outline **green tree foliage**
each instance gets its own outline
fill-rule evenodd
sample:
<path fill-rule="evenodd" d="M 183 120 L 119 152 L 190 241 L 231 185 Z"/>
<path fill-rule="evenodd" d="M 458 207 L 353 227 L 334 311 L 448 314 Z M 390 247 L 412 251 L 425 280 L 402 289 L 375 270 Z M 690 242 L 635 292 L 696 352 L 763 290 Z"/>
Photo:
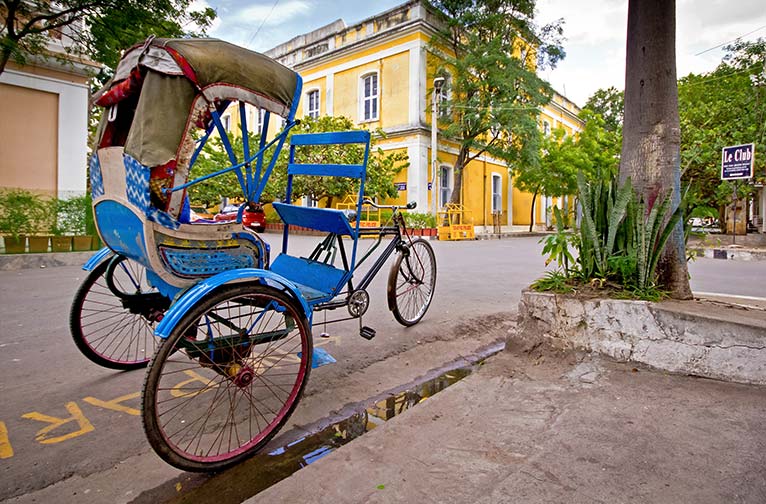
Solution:
<path fill-rule="evenodd" d="M 375 146 L 375 141 L 382 137 L 382 132 L 376 132 L 373 136 L 367 170 L 365 194 L 374 198 L 393 198 L 398 194 L 393 182 L 395 175 L 408 166 L 408 156 L 402 152 L 386 152 Z M 297 199 L 306 196 L 323 201 L 331 207 L 349 194 L 353 194 L 359 190 L 353 179 L 334 177 L 296 177 L 293 184 L 293 197 Z M 363 160 L 363 148 L 353 145 L 341 146 L 296 147 L 296 161 L 304 163 L 331 164 L 360 164 Z M 238 197 L 242 194 L 235 174 L 230 173 L 210 179 L 191 187 L 189 191 L 192 202 L 210 205 L 220 202 L 221 197 Z M 231 165 L 219 138 L 211 138 L 204 148 L 201 155 L 192 169 L 192 176 L 196 178 L 216 171 Z M 290 131 L 287 144 L 292 134 L 359 130 L 349 118 L 323 116 L 318 118 L 306 117 Z M 266 203 L 284 198 L 286 190 L 288 151 L 286 147 L 281 153 L 261 198 L 261 202 Z M 233 149 L 242 160 L 242 138 L 230 135 Z M 251 153 L 259 141 L 259 135 L 250 136 Z M 264 164 L 271 158 L 268 152 Z"/>
<path fill-rule="evenodd" d="M 587 101 L 584 108 L 592 111 L 602 116 L 604 122 L 603 127 L 610 132 L 620 132 L 622 128 L 623 115 L 624 111 L 624 93 L 614 87 L 608 87 L 610 88 L 597 90 Z"/>
<path fill-rule="evenodd" d="M 485 153 L 505 161 L 509 166 L 536 169 L 539 165 L 540 139 L 537 123 L 540 107 L 549 102 L 552 91 L 549 85 L 536 74 L 535 70 L 554 66 L 563 57 L 561 21 L 538 28 L 534 22 L 535 1 L 531 0 L 437 0 L 431 3 L 443 16 L 442 25 L 428 46 L 443 64 L 437 70 L 438 75 L 447 76 L 448 100 L 442 103 L 442 109 L 448 111 L 441 124 L 443 137 L 459 145 L 459 152 L 454 166 L 455 182 L 452 201 L 459 202 L 464 167 L 474 159 Z"/>
<path fill-rule="evenodd" d="M 11 59 L 22 65 L 30 55 L 48 55 L 46 48 L 49 37 L 60 38 L 67 51 L 85 55 L 112 68 L 116 65 L 120 51 L 151 35 L 171 37 L 201 33 L 208 27 L 216 15 L 214 9 L 189 10 L 193 0 L 59 0 L 53 3 L 48 0 L 0 0 L 0 74 L 4 71 L 7 62 Z"/>
<path fill-rule="evenodd" d="M 576 137 L 569 135 L 561 128 L 554 129 L 550 136 L 542 136 L 540 160 L 539 165 L 514 169 L 514 184 L 520 189 L 533 194 L 532 211 L 534 211 L 534 202 L 539 194 L 558 196 L 568 195 L 577 193 L 577 173 L 583 173 L 587 180 L 613 177 L 617 172 L 619 159 L 620 139 L 619 134 L 606 129 L 602 116 L 584 108 L 580 116 L 585 122 L 585 127 Z M 530 231 L 534 219 L 530 218 Z"/>
<path fill-rule="evenodd" d="M 679 80 L 679 104 L 681 128 L 681 157 L 682 179 L 690 188 L 690 205 L 719 208 L 731 201 L 732 189 L 729 183 L 720 181 L 721 147 L 745 143 L 756 143 L 755 152 L 766 152 L 766 74 L 763 69 L 766 58 L 766 40 L 760 39 L 753 42 L 740 42 L 726 47 L 727 55 L 715 71 L 702 75 L 691 74 Z M 766 159 L 762 156 L 755 155 L 755 168 L 756 180 L 763 180 L 763 175 L 766 171 Z M 739 197 L 744 197 L 752 192 L 752 186 L 742 184 Z"/>

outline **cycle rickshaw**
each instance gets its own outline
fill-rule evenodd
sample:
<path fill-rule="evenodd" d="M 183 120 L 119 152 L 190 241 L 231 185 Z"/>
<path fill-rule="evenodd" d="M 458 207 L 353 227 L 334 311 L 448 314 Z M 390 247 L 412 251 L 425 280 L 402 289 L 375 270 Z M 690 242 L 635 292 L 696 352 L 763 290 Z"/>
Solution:
<path fill-rule="evenodd" d="M 295 119 L 302 83 L 299 75 L 265 56 L 215 39 L 151 39 L 125 52 L 112 79 L 93 99 L 105 109 L 90 166 L 93 207 L 99 233 L 106 246 L 84 266 L 90 272 L 74 299 L 70 319 L 73 337 L 84 354 L 96 363 L 119 370 L 148 366 L 142 394 L 142 419 L 150 444 L 165 461 L 184 470 L 213 471 L 233 465 L 257 452 L 278 432 L 296 407 L 312 367 L 312 325 L 314 312 L 346 307 L 351 318 L 359 318 L 361 336 L 372 338 L 374 331 L 360 323 L 370 300 L 366 289 L 392 253 L 398 253 L 389 273 L 387 292 L 389 307 L 400 324 L 415 325 L 431 304 L 436 278 L 436 262 L 430 243 L 409 237 L 400 208 L 392 205 L 392 224 L 373 229 L 360 228 L 360 219 L 364 194 L 370 135 L 366 130 L 291 136 L 284 200 L 272 203 L 284 224 L 281 252 L 272 260 L 270 246 L 257 234 L 242 225 L 242 215 L 250 203 L 258 203 Z M 192 185 L 226 173 L 235 173 L 245 201 L 235 222 L 190 222 L 186 190 Z M 295 177 L 346 177 L 356 182 L 358 204 L 355 212 L 292 205 L 292 186 Z M 204 145 L 217 133 L 232 165 L 194 180 L 189 177 Z M 290 224 L 327 233 L 308 258 L 290 254 L 288 249 Z M 306 161 L 300 150 L 328 148 L 358 148 L 360 161 L 355 164 L 319 164 Z M 237 153 L 228 138 L 222 114 L 236 109 L 243 144 Z M 258 145 L 249 145 L 248 118 L 250 107 L 263 111 Z M 362 234 L 377 235 L 377 241 L 366 254 L 358 254 L 357 243 Z M 379 253 L 363 278 L 356 281 L 354 271 L 378 249 Z M 270 117 L 283 117 L 282 129 L 268 140 Z M 392 239 L 381 251 L 378 247 L 386 236 Z"/>

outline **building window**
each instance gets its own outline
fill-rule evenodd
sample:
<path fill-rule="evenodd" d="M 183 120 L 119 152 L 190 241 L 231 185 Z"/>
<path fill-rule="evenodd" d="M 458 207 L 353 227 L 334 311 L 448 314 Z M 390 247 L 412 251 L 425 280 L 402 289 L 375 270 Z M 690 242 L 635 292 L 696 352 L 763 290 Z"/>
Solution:
<path fill-rule="evenodd" d="M 265 110 L 251 107 L 249 111 L 248 128 L 251 134 L 260 134 L 263 124 Z"/>
<path fill-rule="evenodd" d="M 255 114 L 256 119 L 255 123 L 255 127 L 257 132 L 260 133 L 263 127 L 264 121 L 265 110 L 263 109 L 256 109 Z"/>
<path fill-rule="evenodd" d="M 492 178 L 492 203 L 491 201 L 492 212 L 502 212 L 502 179 L 500 175 L 492 173 Z"/>
<path fill-rule="evenodd" d="M 439 103 L 439 118 L 442 119 L 449 118 L 452 113 L 450 105 L 451 95 L 451 80 L 449 76 L 446 76 L 443 83 L 439 89 L 439 93 L 437 98 Z"/>
<path fill-rule="evenodd" d="M 453 185 L 453 168 L 450 166 L 441 166 L 439 172 L 439 207 L 442 208 L 450 201 Z"/>
<path fill-rule="evenodd" d="M 309 195 L 307 195 L 302 198 L 301 202 L 302 206 L 309 207 L 318 207 L 318 200 Z"/>
<path fill-rule="evenodd" d="M 361 83 L 362 87 L 361 114 L 360 114 L 363 121 L 370 121 L 378 119 L 378 73 L 373 73 L 362 76 Z"/>
<path fill-rule="evenodd" d="M 312 90 L 307 93 L 308 103 L 307 111 L 307 115 L 312 118 L 319 118 L 320 113 L 319 90 Z"/>
<path fill-rule="evenodd" d="M 545 137 L 550 136 L 551 132 L 551 127 L 549 122 L 547 121 L 543 121 L 543 133 Z"/>
<path fill-rule="evenodd" d="M 230 132 L 231 130 L 231 116 L 227 114 L 227 115 L 222 116 L 222 121 L 223 127 L 226 132 Z"/>

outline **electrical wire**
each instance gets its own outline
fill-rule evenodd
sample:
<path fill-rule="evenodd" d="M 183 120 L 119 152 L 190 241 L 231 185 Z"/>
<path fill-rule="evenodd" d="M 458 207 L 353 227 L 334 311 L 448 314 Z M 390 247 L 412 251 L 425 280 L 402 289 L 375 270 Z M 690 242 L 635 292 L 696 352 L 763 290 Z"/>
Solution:
<path fill-rule="evenodd" d="M 736 38 L 724 43 L 720 44 L 695 54 L 695 56 L 699 56 L 703 54 L 731 43 L 739 40 L 754 33 L 766 28 L 766 25 L 764 25 Z"/>
<path fill-rule="evenodd" d="M 273 12 L 280 0 L 275 0 L 275 1 L 269 13 L 262 21 L 259 27 L 258 28 L 251 37 L 248 46 L 250 46 L 255 38 L 258 34 L 262 28 Z"/>

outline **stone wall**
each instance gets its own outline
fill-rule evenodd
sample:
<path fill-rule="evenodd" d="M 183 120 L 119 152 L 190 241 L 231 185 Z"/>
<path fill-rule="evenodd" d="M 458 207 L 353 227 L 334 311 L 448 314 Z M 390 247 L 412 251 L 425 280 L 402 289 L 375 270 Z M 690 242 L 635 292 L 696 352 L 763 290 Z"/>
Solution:
<path fill-rule="evenodd" d="M 550 343 L 557 347 L 571 348 L 602 353 L 622 362 L 630 361 L 644 363 L 663 370 L 744 383 L 766 384 L 766 311 L 750 310 L 708 301 L 667 301 L 659 303 L 605 299 L 581 299 L 555 294 L 524 291 L 519 306 L 518 335 L 528 341 Z"/>

